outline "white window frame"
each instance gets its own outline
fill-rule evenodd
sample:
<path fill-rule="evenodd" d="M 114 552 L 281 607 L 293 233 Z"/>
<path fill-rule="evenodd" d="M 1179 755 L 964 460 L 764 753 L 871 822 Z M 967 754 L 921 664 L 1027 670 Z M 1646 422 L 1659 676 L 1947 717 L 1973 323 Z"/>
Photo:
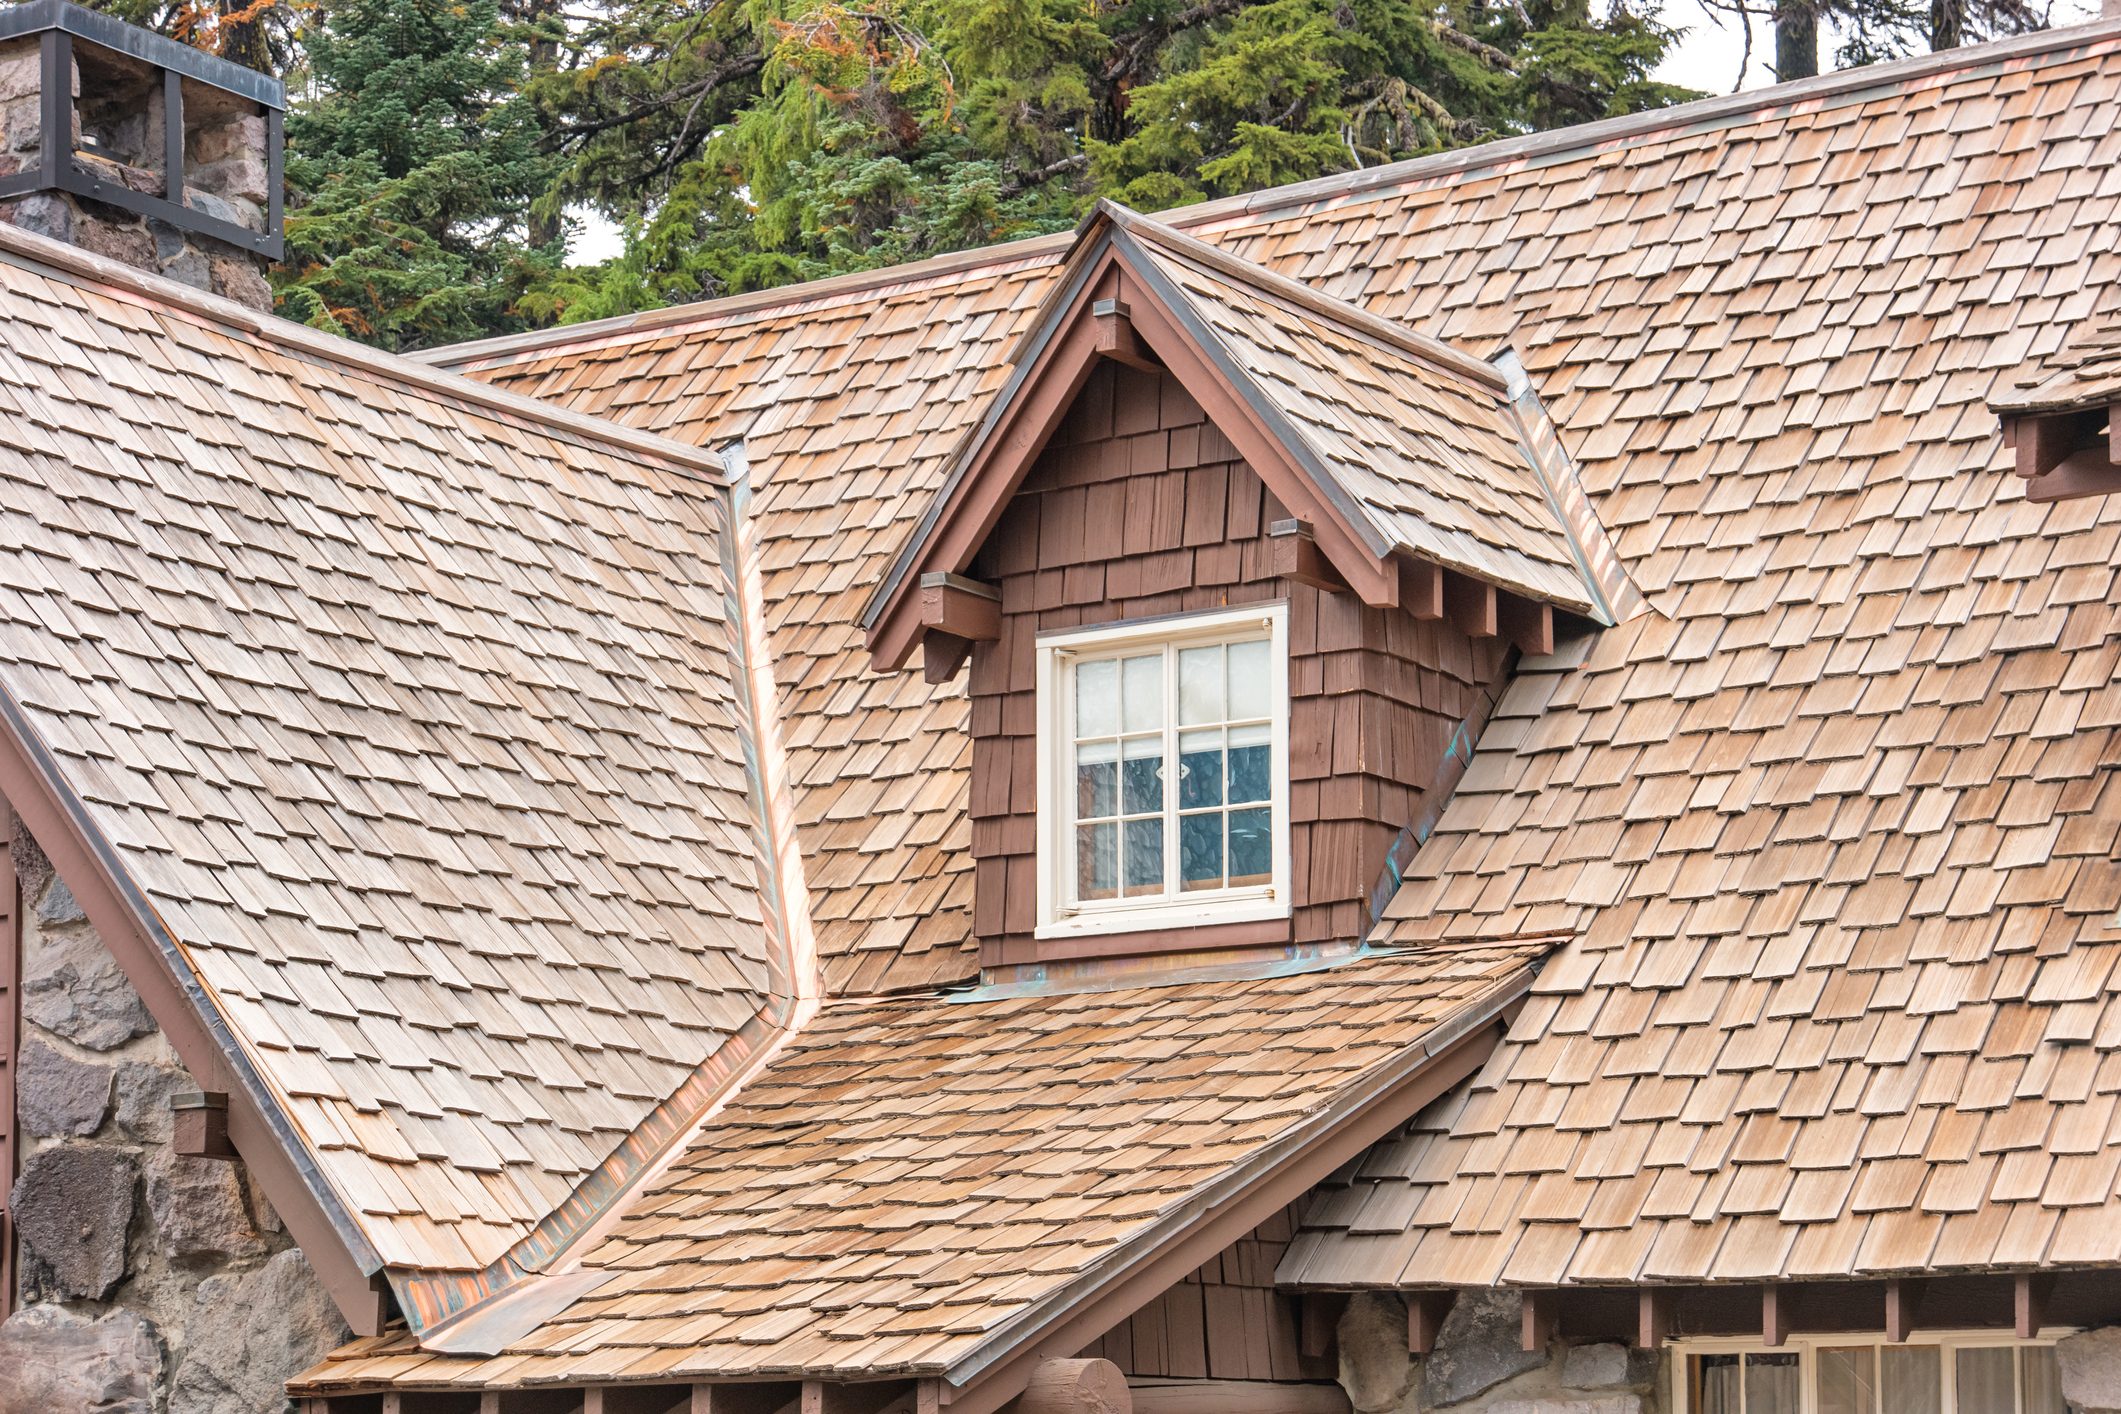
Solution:
<path fill-rule="evenodd" d="M 1288 645 L 1286 600 L 1043 634 L 1036 639 L 1037 767 L 1037 938 L 1063 938 L 1288 918 L 1291 912 Z M 1271 734 L 1270 821 L 1273 876 L 1267 885 L 1150 900 L 1127 899 L 1071 904 L 1068 896 L 1075 873 L 1075 835 L 1070 763 L 1074 742 L 1072 667 L 1079 662 L 1157 647 L 1172 648 L 1229 640 L 1248 627 L 1265 627 L 1269 641 Z M 1167 670 L 1166 753 L 1176 751 L 1175 675 Z M 1176 877 L 1167 866 L 1167 887 Z"/>
<path fill-rule="evenodd" d="M 1691 1404 L 1690 1356 L 1725 1354 L 1770 1355 L 1796 1353 L 1799 1361 L 1799 1414 L 1816 1414 L 1817 1359 L 1819 1349 L 1892 1345 L 1881 1331 L 1791 1334 L 1780 1347 L 1770 1347 L 1754 1336 L 1708 1336 L 1675 1338 L 1666 1345 L 1672 1357 L 1673 1414 L 1698 1414 Z M 1914 1330 L 1901 1345 L 1941 1347 L 1941 1395 L 1945 1414 L 1954 1414 L 1957 1396 L 1955 1351 L 1965 1348 L 2050 1347 L 2076 1331 L 2071 1327 L 2045 1327 L 2032 1339 L 2018 1339 L 2010 1330 L 1982 1329 Z"/>

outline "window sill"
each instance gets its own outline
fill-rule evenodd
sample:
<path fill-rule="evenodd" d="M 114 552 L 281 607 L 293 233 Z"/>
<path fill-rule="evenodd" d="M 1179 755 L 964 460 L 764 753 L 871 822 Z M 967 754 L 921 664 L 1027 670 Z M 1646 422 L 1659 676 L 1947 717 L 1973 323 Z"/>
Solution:
<path fill-rule="evenodd" d="M 1034 936 L 1038 941 L 1148 932 L 1181 933 L 1189 929 L 1288 919 L 1292 911 L 1286 899 L 1260 898 L 1199 905 L 1168 905 L 1135 911 L 1084 914 L 1042 924 L 1035 931 Z"/>

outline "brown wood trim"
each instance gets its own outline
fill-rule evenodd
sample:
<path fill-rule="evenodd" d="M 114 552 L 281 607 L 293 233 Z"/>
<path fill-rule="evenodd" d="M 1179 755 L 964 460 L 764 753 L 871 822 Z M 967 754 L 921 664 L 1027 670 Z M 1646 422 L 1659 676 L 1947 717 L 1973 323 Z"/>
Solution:
<path fill-rule="evenodd" d="M 1509 640 L 1525 655 L 1543 657 L 1553 653 L 1555 640 L 1553 608 L 1549 605 L 1506 593 L 1498 596 L 1495 607 L 1499 635 Z"/>
<path fill-rule="evenodd" d="M 1775 1283 L 1768 1283 L 1762 1287 L 1762 1342 L 1769 1348 L 1779 1348 L 1785 1344 L 1790 1333 L 1792 1308 L 1795 1292 L 1788 1287 Z"/>
<path fill-rule="evenodd" d="M 1457 1292 L 1449 1290 L 1409 1292 L 1406 1297 L 1408 1324 L 1408 1349 L 1410 1354 L 1425 1355 L 1433 1352 L 1442 1327 L 1456 1301 Z"/>
<path fill-rule="evenodd" d="M 2013 1279 L 2014 1334 L 2021 1339 L 2034 1339 L 2046 1322 L 2046 1310 L 2055 1282 L 2054 1274 L 2020 1273 Z"/>
<path fill-rule="evenodd" d="M 1636 1344 L 1639 1348 L 1653 1350 L 1662 1348 L 1670 1334 L 1673 1322 L 1673 1294 L 1670 1288 L 1648 1287 L 1638 1291 L 1638 1316 Z"/>
<path fill-rule="evenodd" d="M 1453 572 L 1443 574 L 1442 598 L 1445 612 L 1469 638 L 1498 637 L 1498 592 L 1495 585 Z"/>
<path fill-rule="evenodd" d="M 920 623 L 929 632 L 937 631 L 973 642 L 990 641 L 999 637 L 1001 626 L 1000 593 L 992 586 L 951 573 L 933 572 L 920 576 Z"/>
<path fill-rule="evenodd" d="M 1272 571 L 1276 576 L 1332 593 L 1348 591 L 1349 586 L 1345 578 L 1318 547 L 1312 525 L 1302 520 L 1275 521 L 1269 529 Z"/>
<path fill-rule="evenodd" d="M 1559 1333 L 1559 1295 L 1552 1289 L 1531 1289 L 1522 1293 L 1522 1349 L 1528 1353 L 1544 1352 Z"/>
<path fill-rule="evenodd" d="M 1108 1259 L 1110 1272 L 1093 1272 L 1047 1299 L 1042 1323 L 1000 1336 L 1012 1350 L 971 1370 L 960 1384 L 945 1387 L 951 1414 L 991 1414 L 1021 1391 L 1038 1362 L 1050 1354 L 1078 1351 L 1357 1155 L 1480 1068 L 1498 1044 L 1532 979 L 1529 969 L 1492 991 L 1484 1006 L 1474 1003 L 1464 1032 L 1411 1048 L 1397 1074 L 1380 1077 L 1373 1090 L 1348 1098 L 1313 1117 L 1302 1134 L 1229 1178 L 1230 1193 L 1196 1197 L 1188 1214 L 1174 1218 L 1145 1241 L 1117 1250 Z"/>
<path fill-rule="evenodd" d="M 1896 1344 L 1906 1342 L 1910 1334 L 1919 1322 L 1919 1311 L 1925 1283 L 1918 1279 L 1895 1278 L 1886 1283 L 1884 1328 L 1887 1341 Z"/>
<path fill-rule="evenodd" d="M 1292 939 L 1292 920 L 1285 917 L 1244 922 L 1041 939 L 1034 942 L 1035 962 L 1131 957 L 1179 951 L 1202 953 L 1231 949 L 1282 947 Z"/>
<path fill-rule="evenodd" d="M 1400 601 L 1404 610 L 1417 620 L 1439 620 L 1444 617 L 1443 570 L 1429 561 L 1400 560 Z"/>
<path fill-rule="evenodd" d="M 263 1108 L 275 1102 L 197 980 L 174 972 L 180 953 L 58 776 L 12 699 L 0 693 L 0 790 L 63 880 L 200 1087 L 230 1093 L 229 1137 L 357 1336 L 380 1334 L 386 1311 L 379 1259 L 314 1167 L 305 1172 Z"/>

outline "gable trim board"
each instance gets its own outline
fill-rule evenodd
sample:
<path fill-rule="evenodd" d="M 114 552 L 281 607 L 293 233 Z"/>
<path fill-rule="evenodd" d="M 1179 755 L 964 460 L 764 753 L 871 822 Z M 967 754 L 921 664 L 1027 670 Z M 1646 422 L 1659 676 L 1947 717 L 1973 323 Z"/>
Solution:
<path fill-rule="evenodd" d="M 924 622 L 920 594 L 932 575 L 964 575 L 1100 358 L 1132 359 L 1111 348 L 1114 337 L 1138 338 L 1202 407 L 1277 499 L 1305 526 L 1333 568 L 1365 604 L 1425 610 L 1402 592 L 1403 575 L 1422 564 L 1522 600 L 1533 609 L 1557 608 L 1596 619 L 1607 618 L 1602 595 L 1580 577 L 1586 562 L 1519 419 L 1519 395 L 1504 372 L 1419 334 L 1204 245 L 1110 202 L 1101 202 L 1082 227 L 1067 279 L 1049 295 L 1035 323 L 1013 353 L 1015 369 L 955 458 L 945 481 L 865 609 L 861 619 L 879 667 L 898 669 L 934 625 Z M 1181 288 L 1159 262 L 1170 259 L 1206 267 L 1259 300 L 1305 310 L 1354 347 L 1377 347 L 1462 383 L 1511 429 L 1515 452 L 1555 522 L 1543 529 L 1570 556 L 1566 567 L 1537 560 L 1516 546 L 1492 545 L 1494 564 L 1482 564 L 1445 547 L 1455 527 L 1426 526 L 1427 544 L 1388 531 L 1267 387 L 1194 307 L 1199 297 Z M 1402 423 L 1393 429 L 1469 478 L 1481 474 L 1452 443 Z M 1425 524 L 1415 512 L 1393 512 L 1401 521 Z M 1524 565 L 1515 576 L 1501 567 L 1515 559 Z"/>

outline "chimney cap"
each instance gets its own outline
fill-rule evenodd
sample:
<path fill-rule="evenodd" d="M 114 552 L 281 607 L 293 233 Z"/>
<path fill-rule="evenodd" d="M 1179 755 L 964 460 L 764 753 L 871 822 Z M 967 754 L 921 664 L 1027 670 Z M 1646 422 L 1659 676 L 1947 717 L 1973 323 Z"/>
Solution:
<path fill-rule="evenodd" d="M 87 42 L 232 93 L 281 113 L 286 109 L 285 86 L 280 80 L 175 40 L 65 0 L 28 0 L 0 7 L 0 42 L 54 30 L 73 35 Z"/>

